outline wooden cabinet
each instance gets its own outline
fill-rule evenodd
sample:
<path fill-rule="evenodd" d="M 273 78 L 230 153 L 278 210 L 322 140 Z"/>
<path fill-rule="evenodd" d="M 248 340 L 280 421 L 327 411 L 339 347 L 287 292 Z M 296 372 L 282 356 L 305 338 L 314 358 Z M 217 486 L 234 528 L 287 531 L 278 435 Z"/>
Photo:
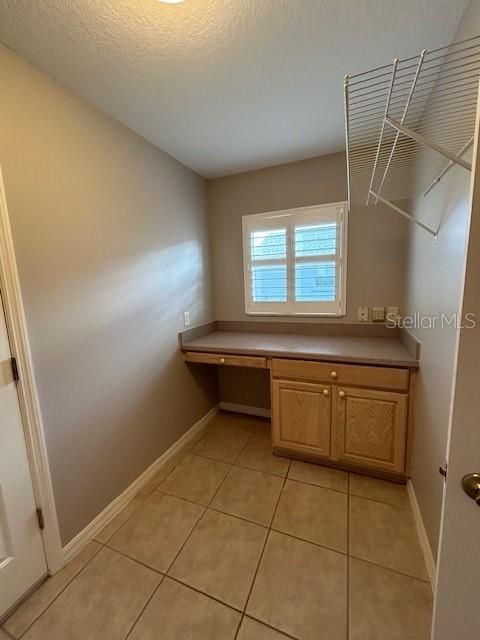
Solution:
<path fill-rule="evenodd" d="M 278 452 L 310 459 L 320 458 L 334 465 L 355 470 L 369 470 L 381 475 L 404 477 L 405 471 L 410 374 L 407 369 L 324 363 L 278 359 L 273 359 L 271 369 L 273 447 Z"/>
<path fill-rule="evenodd" d="M 382 470 L 387 472 L 400 473 L 404 472 L 407 419 L 407 395 L 370 389 L 336 387 L 333 393 L 332 452 L 332 459 L 363 467 Z"/>
<path fill-rule="evenodd" d="M 274 358 L 272 362 L 272 374 L 274 378 L 299 380 L 341 385 L 370 387 L 395 391 L 407 391 L 409 382 L 409 370 L 402 368 L 395 368 L 380 366 L 373 366 L 338 363 L 327 363 L 311 361 L 280 359 Z"/>
<path fill-rule="evenodd" d="M 325 385 L 273 379 L 272 384 L 272 428 L 273 446 L 283 448 L 291 449 L 308 454 L 324 457 L 330 456 L 331 444 L 331 388 Z"/>

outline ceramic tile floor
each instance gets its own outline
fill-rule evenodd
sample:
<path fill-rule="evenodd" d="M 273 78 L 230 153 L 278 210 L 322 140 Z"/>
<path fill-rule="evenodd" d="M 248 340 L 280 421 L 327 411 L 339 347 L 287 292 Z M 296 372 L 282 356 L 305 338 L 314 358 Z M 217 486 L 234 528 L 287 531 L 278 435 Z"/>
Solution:
<path fill-rule="evenodd" d="M 222 413 L 130 502 L 65 569 L 45 582 L 0 628 L 0 639 L 51 640 L 282 640 L 429 640 L 432 595 L 405 487 L 315 465 L 272 456 L 267 420 Z"/>

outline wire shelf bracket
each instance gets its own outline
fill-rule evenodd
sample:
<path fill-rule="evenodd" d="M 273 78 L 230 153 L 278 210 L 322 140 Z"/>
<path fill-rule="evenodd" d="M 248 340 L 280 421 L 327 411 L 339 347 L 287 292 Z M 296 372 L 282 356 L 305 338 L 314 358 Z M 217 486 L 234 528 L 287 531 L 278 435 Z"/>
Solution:
<path fill-rule="evenodd" d="M 386 117 L 385 120 L 391 127 L 411 138 L 432 149 L 447 158 L 453 163 L 456 163 L 468 170 L 471 171 L 472 165 L 457 155 L 451 153 L 441 147 L 413 130 L 390 117 Z"/>
<path fill-rule="evenodd" d="M 438 238 L 438 229 L 436 230 L 431 228 L 427 225 L 412 216 L 412 215 L 390 201 L 384 198 L 380 195 L 375 193 L 376 192 L 371 191 L 370 194 L 375 197 L 377 201 L 380 201 L 388 206 L 401 215 L 419 226 L 432 235 L 433 235 L 435 242 Z"/>
<path fill-rule="evenodd" d="M 349 210 L 353 204 L 384 204 L 437 238 L 439 229 L 434 229 L 407 211 L 400 201 L 428 195 L 454 165 L 471 172 L 473 166 L 464 156 L 473 145 L 477 107 L 477 96 L 480 67 L 480 35 L 433 50 L 423 50 L 420 54 L 401 60 L 397 58 L 390 64 L 357 74 L 344 76 L 344 93 L 348 196 Z"/>

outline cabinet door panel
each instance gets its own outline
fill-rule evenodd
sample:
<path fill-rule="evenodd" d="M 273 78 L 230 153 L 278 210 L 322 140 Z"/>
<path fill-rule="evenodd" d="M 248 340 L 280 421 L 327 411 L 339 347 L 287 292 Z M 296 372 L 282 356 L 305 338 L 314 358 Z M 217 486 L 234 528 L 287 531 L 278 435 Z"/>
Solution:
<path fill-rule="evenodd" d="M 291 381 L 273 380 L 272 387 L 272 425 L 273 445 L 279 447 L 326 457 L 330 456 L 331 426 L 331 392 L 330 387 L 317 384 L 299 383 Z"/>
<path fill-rule="evenodd" d="M 405 452 L 407 409 L 407 396 L 403 394 L 385 392 L 369 389 L 339 388 L 335 390 L 334 411 L 334 458 L 341 461 L 393 472 L 403 473 L 405 464 Z"/>

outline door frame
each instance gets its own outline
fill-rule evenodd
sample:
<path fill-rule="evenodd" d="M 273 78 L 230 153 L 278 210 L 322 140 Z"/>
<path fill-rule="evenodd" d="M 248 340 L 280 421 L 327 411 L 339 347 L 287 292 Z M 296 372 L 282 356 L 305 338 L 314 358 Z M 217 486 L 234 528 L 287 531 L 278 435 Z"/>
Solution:
<path fill-rule="evenodd" d="M 54 574 L 65 565 L 65 557 L 61 542 L 52 483 L 48 459 L 44 429 L 34 372 L 20 283 L 8 210 L 2 170 L 0 165 L 0 285 L 12 355 L 16 359 L 20 379 L 17 385 L 17 390 L 36 505 L 42 510 L 44 525 L 42 535 L 47 565 L 50 574 Z"/>

